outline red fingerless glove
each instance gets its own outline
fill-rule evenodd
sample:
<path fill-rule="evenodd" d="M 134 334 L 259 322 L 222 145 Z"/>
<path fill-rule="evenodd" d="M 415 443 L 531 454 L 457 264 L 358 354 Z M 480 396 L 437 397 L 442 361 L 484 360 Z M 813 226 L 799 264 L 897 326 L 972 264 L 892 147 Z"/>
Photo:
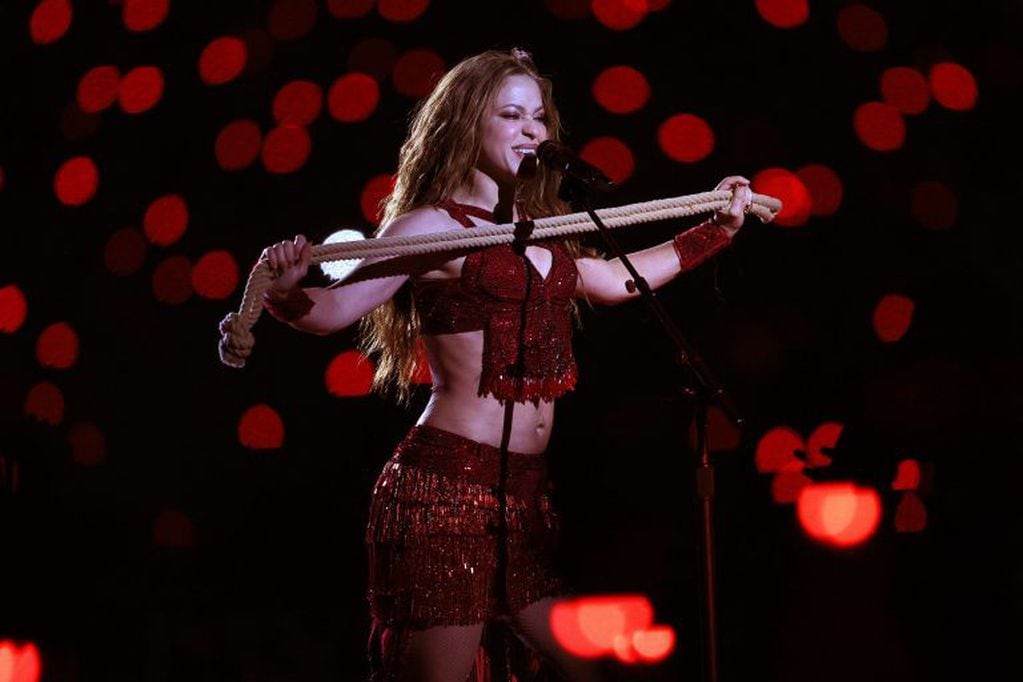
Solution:
<path fill-rule="evenodd" d="M 307 315 L 314 306 L 314 302 L 301 287 L 294 287 L 287 294 L 284 299 L 275 302 L 267 291 L 264 295 L 263 300 L 264 308 L 277 319 L 286 323 L 294 321 Z"/>
<path fill-rule="evenodd" d="M 697 226 L 675 236 L 673 240 L 673 244 L 683 272 L 693 269 L 730 244 L 731 239 L 725 229 L 711 219 Z"/>

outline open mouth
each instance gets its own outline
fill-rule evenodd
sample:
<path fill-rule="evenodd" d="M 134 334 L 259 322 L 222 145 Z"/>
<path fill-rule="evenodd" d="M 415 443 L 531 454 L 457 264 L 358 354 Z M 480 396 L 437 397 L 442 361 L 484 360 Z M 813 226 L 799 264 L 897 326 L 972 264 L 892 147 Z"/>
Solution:
<path fill-rule="evenodd" d="M 536 156 L 536 147 L 516 147 L 511 150 L 515 153 L 524 156 Z"/>

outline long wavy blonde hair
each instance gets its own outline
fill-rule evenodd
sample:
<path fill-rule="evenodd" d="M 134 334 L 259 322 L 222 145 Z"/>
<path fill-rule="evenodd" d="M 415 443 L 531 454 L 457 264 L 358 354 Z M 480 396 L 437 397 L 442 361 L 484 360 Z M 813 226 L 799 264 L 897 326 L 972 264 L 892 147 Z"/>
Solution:
<path fill-rule="evenodd" d="M 506 78 L 513 75 L 528 75 L 538 84 L 547 118 L 548 138 L 558 140 L 562 132 L 559 115 L 554 103 L 551 82 L 539 74 L 529 54 L 517 48 L 509 51 L 488 51 L 463 60 L 444 75 L 427 98 L 419 103 L 413 112 L 408 135 L 400 150 L 394 190 L 382 203 L 382 218 L 377 232 L 400 215 L 417 208 L 436 204 L 470 182 L 481 150 L 484 119 Z M 413 378 L 417 372 L 417 342 L 420 332 L 420 322 L 411 293 L 411 287 L 406 283 L 393 298 L 364 317 L 360 325 L 360 346 L 363 352 L 378 355 L 373 387 L 384 394 L 393 391 L 399 402 L 407 403 Z M 520 184 L 516 191 L 516 199 L 530 217 L 535 218 L 565 213 L 569 207 L 557 197 L 559 180 L 556 174 L 541 166 L 533 178 Z M 569 246 L 573 255 L 578 254 L 578 244 Z"/>

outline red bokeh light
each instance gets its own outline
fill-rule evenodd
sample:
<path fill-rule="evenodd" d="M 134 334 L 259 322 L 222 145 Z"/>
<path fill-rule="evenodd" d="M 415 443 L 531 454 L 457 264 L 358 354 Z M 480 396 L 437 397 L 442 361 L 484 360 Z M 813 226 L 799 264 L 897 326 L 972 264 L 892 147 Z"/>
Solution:
<path fill-rule="evenodd" d="M 191 519 L 183 512 L 176 509 L 165 509 L 158 514 L 153 523 L 153 542 L 160 547 L 170 549 L 186 549 L 194 546 L 194 529 Z"/>
<path fill-rule="evenodd" d="M 796 175 L 809 192 L 812 200 L 811 214 L 817 216 L 825 216 L 834 214 L 841 205 L 843 194 L 843 184 L 835 172 L 826 166 L 819 164 L 809 164 L 796 171 Z"/>
<path fill-rule="evenodd" d="M 154 107 L 161 99 L 164 88 L 164 79 L 162 71 L 156 66 L 139 66 L 126 73 L 121 80 L 119 91 L 119 103 L 122 110 L 129 114 L 136 114 L 144 112 Z"/>
<path fill-rule="evenodd" d="M 240 119 L 232 122 L 225 126 L 218 135 L 215 144 L 215 155 L 221 168 L 230 171 L 244 169 L 253 163 L 259 156 L 262 144 L 262 133 L 259 126 L 255 121 L 248 119 Z"/>
<path fill-rule="evenodd" d="M 161 302 L 174 305 L 184 303 L 192 296 L 191 275 L 191 266 L 187 258 L 183 256 L 172 256 L 159 263 L 153 272 L 152 281 L 153 291 L 156 299 Z"/>
<path fill-rule="evenodd" d="M 887 25 L 882 15 L 872 8 L 861 4 L 852 4 L 841 9 L 838 14 L 837 21 L 838 32 L 841 38 L 849 47 L 862 52 L 876 52 L 883 48 L 887 40 Z"/>
<path fill-rule="evenodd" d="M 267 21 L 267 29 L 270 35 L 279 40 L 293 40 L 301 38 L 309 33 L 314 27 L 317 17 L 317 0 L 276 0 L 269 13 Z"/>
<path fill-rule="evenodd" d="M 108 238 L 104 251 L 104 263 L 107 270 L 114 274 L 122 276 L 130 275 L 138 271 L 143 265 L 147 246 L 144 238 L 138 230 L 131 228 L 122 228 Z"/>
<path fill-rule="evenodd" d="M 319 116 L 323 102 L 323 93 L 319 85 L 311 81 L 298 80 L 287 83 L 279 90 L 274 99 L 272 107 L 273 115 L 279 125 L 289 125 L 306 126 L 310 124 Z"/>
<path fill-rule="evenodd" d="M 351 73 L 337 78 L 328 90 L 328 108 L 332 117 L 341 122 L 356 122 L 365 120 L 371 116 L 379 101 L 380 93 L 379 87 L 376 81 L 368 75 L 360 73 Z"/>
<path fill-rule="evenodd" d="M 907 67 L 892 67 L 885 70 L 880 77 L 880 91 L 885 102 L 907 115 L 916 115 L 924 112 L 928 107 L 930 100 L 930 87 L 925 76 L 915 69 Z"/>
<path fill-rule="evenodd" d="M 395 62 L 392 78 L 395 89 L 401 94 L 409 97 L 418 98 L 423 97 L 429 94 L 438 80 L 443 76 L 445 69 L 443 59 L 434 51 L 427 49 L 418 49 L 406 52 Z"/>
<path fill-rule="evenodd" d="M 386 19 L 393 22 L 410 22 L 419 18 L 427 9 L 429 5 L 429 0 L 378 0 L 378 10 L 380 15 Z"/>
<path fill-rule="evenodd" d="M 47 381 L 41 381 L 32 387 L 26 395 L 24 410 L 26 415 L 46 424 L 54 426 L 61 422 L 64 415 L 65 403 L 62 391 L 55 385 Z"/>
<path fill-rule="evenodd" d="M 82 140 L 95 132 L 101 120 L 101 115 L 82 112 L 76 100 L 67 103 L 61 114 L 60 129 L 63 135 L 70 140 Z"/>
<path fill-rule="evenodd" d="M 149 205 L 144 214 L 143 225 L 145 234 L 152 243 L 159 246 L 167 246 L 178 241 L 187 229 L 189 214 L 184 199 L 178 194 L 169 194 L 158 198 Z"/>
<path fill-rule="evenodd" d="M 839 439 L 844 429 L 844 424 L 837 422 L 825 422 L 818 426 L 807 440 L 806 455 L 806 467 L 815 468 L 831 465 L 831 457 L 824 450 L 833 450 L 837 445 Z"/>
<path fill-rule="evenodd" d="M 13 283 L 0 287 L 0 332 L 14 333 L 23 325 L 27 315 L 27 300 L 21 289 Z"/>
<path fill-rule="evenodd" d="M 598 137 L 586 143 L 580 151 L 580 157 L 604 171 L 615 183 L 621 184 L 631 177 L 635 169 L 635 160 L 633 154 L 627 145 L 619 139 L 611 137 Z"/>
<path fill-rule="evenodd" d="M 366 396 L 372 389 L 374 367 L 371 360 L 358 351 L 351 350 L 339 353 L 330 363 L 325 374 L 325 381 L 328 392 L 332 395 L 340 397 Z"/>
<path fill-rule="evenodd" d="M 417 340 L 416 349 L 416 361 L 415 372 L 410 383 L 430 385 L 433 383 L 433 379 L 424 345 L 421 339 Z"/>
<path fill-rule="evenodd" d="M 95 163 L 88 157 L 80 156 L 69 159 L 62 164 L 55 175 L 54 186 L 55 192 L 61 203 L 71 206 L 79 206 L 89 201 L 96 193 L 99 182 L 99 174 Z"/>
<path fill-rule="evenodd" d="M 906 132 L 905 122 L 900 111 L 893 106 L 879 102 L 869 102 L 859 106 L 854 115 L 854 128 L 861 142 L 875 151 L 890 151 L 900 148 L 904 143 Z"/>
<path fill-rule="evenodd" d="M 239 420 L 238 429 L 238 435 L 239 441 L 244 447 L 255 450 L 277 449 L 283 445 L 285 432 L 283 421 L 275 409 L 265 404 L 256 404 L 245 411 Z"/>
<path fill-rule="evenodd" d="M 731 419 L 719 408 L 711 406 L 708 411 L 708 421 L 706 433 L 708 450 L 712 452 L 734 450 L 741 442 L 741 432 Z M 689 424 L 688 440 L 690 448 L 695 451 L 698 446 L 697 439 L 697 422 L 694 417 Z"/>
<path fill-rule="evenodd" d="M 239 38 L 231 36 L 224 36 L 213 40 L 203 49 L 198 62 L 198 69 L 201 80 L 208 85 L 219 85 L 229 82 L 239 76 L 246 66 L 248 55 L 248 50 L 244 41 Z"/>
<path fill-rule="evenodd" d="M 195 292 L 203 298 L 219 300 L 224 299 L 231 295 L 237 287 L 239 278 L 239 272 L 237 264 L 233 256 L 228 251 L 218 250 L 204 254 L 196 263 L 192 269 L 192 282 Z"/>
<path fill-rule="evenodd" d="M 381 202 L 393 192 L 396 178 L 390 175 L 379 175 L 370 179 L 364 186 L 360 196 L 360 205 L 362 213 L 366 220 L 374 225 L 378 223 L 381 217 Z"/>
<path fill-rule="evenodd" d="M 646 1 L 642 0 L 592 0 L 591 9 L 595 18 L 604 26 L 613 30 L 625 30 L 635 27 L 644 19 L 647 13 Z"/>
<path fill-rule="evenodd" d="M 41 657 L 35 644 L 30 642 L 20 646 L 9 640 L 0 640 L 0 679 L 4 682 L 39 682 L 42 669 Z"/>
<path fill-rule="evenodd" d="M 584 19 L 590 16 L 591 0 L 545 0 L 545 4 L 549 12 L 557 18 L 565 20 L 579 20 Z"/>
<path fill-rule="evenodd" d="M 67 322 L 58 322 L 50 325 L 42 331 L 37 340 L 36 349 L 37 360 L 41 366 L 57 369 L 68 369 L 76 363 L 79 352 L 79 342 L 78 335 Z"/>
<path fill-rule="evenodd" d="M 636 69 L 628 66 L 615 66 L 606 69 L 599 74 L 595 80 L 592 88 L 593 96 L 599 104 L 612 113 L 625 114 L 637 111 L 643 107 L 649 99 L 651 92 L 650 86 L 644 74 Z"/>
<path fill-rule="evenodd" d="M 970 71 L 957 63 L 943 62 L 932 67 L 929 76 L 931 90 L 935 100 L 944 107 L 957 111 L 965 111 L 973 108 L 978 96 L 978 92 L 976 80 Z"/>
<path fill-rule="evenodd" d="M 350 71 L 365 73 L 380 81 L 389 77 L 398 58 L 398 49 L 392 41 L 380 38 L 368 38 L 357 43 L 350 52 L 347 64 Z"/>
<path fill-rule="evenodd" d="M 165 20 L 169 10 L 169 0 L 123 0 L 122 9 L 122 17 L 124 25 L 129 31 L 142 32 L 153 29 Z"/>
<path fill-rule="evenodd" d="M 303 166 L 311 153 L 311 139 L 306 129 L 300 126 L 284 125 L 270 130 L 264 138 L 261 154 L 263 164 L 267 171 L 272 173 L 283 174 L 294 172 Z"/>
<path fill-rule="evenodd" d="M 907 491 L 901 497 L 896 509 L 894 523 L 896 531 L 901 533 L 920 532 L 926 528 L 927 518 L 926 508 L 918 494 L 912 491 Z"/>
<path fill-rule="evenodd" d="M 755 0 L 756 9 L 762 18 L 769 24 L 778 28 L 793 28 L 806 22 L 809 16 L 809 8 L 807 0 Z"/>
<path fill-rule="evenodd" d="M 50 44 L 57 41 L 67 32 L 72 20 L 72 7 L 69 0 L 41 0 L 33 11 L 29 21 L 29 31 L 32 41 L 36 44 L 41 45 Z"/>
<path fill-rule="evenodd" d="M 669 626 L 658 626 L 635 632 L 632 637 L 632 648 L 646 663 L 656 663 L 664 660 L 674 651 L 676 637 L 674 629 Z"/>
<path fill-rule="evenodd" d="M 800 493 L 804 487 L 813 483 L 811 479 L 801 472 L 797 471 L 783 471 L 776 474 L 772 480 L 771 493 L 773 501 L 778 504 L 791 504 L 797 501 Z"/>
<path fill-rule="evenodd" d="M 644 595 L 603 595 L 561 601 L 554 605 L 550 615 L 551 630 L 559 644 L 572 654 L 584 658 L 594 658 L 614 653 L 617 641 L 624 637 L 630 643 L 635 632 L 647 630 L 652 624 L 653 610 L 649 601 Z"/>
<path fill-rule="evenodd" d="M 863 543 L 876 531 L 881 515 L 881 501 L 877 491 L 870 487 L 861 487 L 845 482 L 817 483 L 806 486 L 802 489 L 797 502 L 797 515 L 804 532 L 814 540 L 837 547 L 849 547 Z"/>
<path fill-rule="evenodd" d="M 800 434 L 788 427 L 781 426 L 772 428 L 759 439 L 754 458 L 757 470 L 762 473 L 793 472 L 801 471 L 804 467 L 804 463 L 796 455 L 797 451 L 805 453 L 806 447 Z"/>
<path fill-rule="evenodd" d="M 955 224 L 958 213 L 958 199 L 955 191 L 945 184 L 937 181 L 921 181 L 913 189 L 911 197 L 911 211 L 915 219 L 925 228 L 937 230 L 943 230 L 951 228 Z"/>
<path fill-rule="evenodd" d="M 715 144 L 715 137 L 712 129 L 704 119 L 692 114 L 679 114 L 671 117 L 661 124 L 658 130 L 658 138 L 659 146 L 666 155 L 673 160 L 684 163 L 693 163 L 706 157 L 713 151 Z"/>
<path fill-rule="evenodd" d="M 362 17 L 369 13 L 375 4 L 375 0 L 327 0 L 327 8 L 329 13 L 333 16 L 340 19 L 352 19 Z"/>
<path fill-rule="evenodd" d="M 106 452 L 106 442 L 103 433 L 96 425 L 89 422 L 78 422 L 71 427 L 68 434 L 68 438 L 72 451 L 72 458 L 75 462 L 84 466 L 94 466 L 98 464 L 104 459 Z"/>
<path fill-rule="evenodd" d="M 785 169 L 777 168 L 769 168 L 757 173 L 752 180 L 751 186 L 754 192 L 764 194 L 778 198 L 783 204 L 783 208 L 775 218 L 774 223 L 782 227 L 793 227 L 803 225 L 809 217 L 813 207 L 813 201 L 807 188 L 799 177 Z"/>
<path fill-rule="evenodd" d="M 76 100 L 81 111 L 88 113 L 97 113 L 111 106 L 118 98 L 120 75 L 119 71 L 114 65 L 101 65 L 93 68 L 86 72 L 78 82 Z"/>
<path fill-rule="evenodd" d="M 901 339 L 908 330 L 912 320 L 915 306 L 912 299 L 898 294 L 888 294 L 881 299 L 875 308 L 873 314 L 873 328 L 880 341 L 887 343 L 892 343 Z"/>
<path fill-rule="evenodd" d="M 897 472 L 892 484 L 892 489 L 898 491 L 917 490 L 920 484 L 921 472 L 919 462 L 914 459 L 905 459 L 898 462 Z"/>

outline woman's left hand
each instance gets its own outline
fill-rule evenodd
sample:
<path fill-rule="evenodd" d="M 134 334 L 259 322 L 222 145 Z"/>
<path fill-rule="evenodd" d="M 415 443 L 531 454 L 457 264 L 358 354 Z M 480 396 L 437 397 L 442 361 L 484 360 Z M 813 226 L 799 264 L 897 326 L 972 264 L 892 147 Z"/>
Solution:
<path fill-rule="evenodd" d="M 752 193 L 749 180 L 741 176 L 728 176 L 717 185 L 714 191 L 728 190 L 732 192 L 731 201 L 726 208 L 715 211 L 713 221 L 724 229 L 730 238 L 734 236 L 743 225 L 746 212 L 752 201 Z"/>

